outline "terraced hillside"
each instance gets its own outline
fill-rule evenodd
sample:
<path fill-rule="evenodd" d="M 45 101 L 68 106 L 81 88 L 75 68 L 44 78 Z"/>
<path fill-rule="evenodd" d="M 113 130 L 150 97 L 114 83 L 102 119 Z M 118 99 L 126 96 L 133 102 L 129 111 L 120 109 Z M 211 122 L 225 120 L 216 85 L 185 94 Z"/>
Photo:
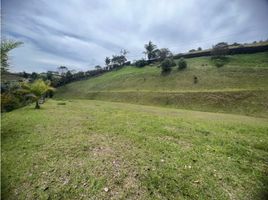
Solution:
<path fill-rule="evenodd" d="M 264 117 L 268 117 L 268 52 L 262 53 L 229 56 L 228 62 L 224 67 L 216 68 L 211 61 L 209 57 L 203 57 L 187 59 L 188 66 L 186 70 L 180 71 L 174 68 L 170 74 L 165 76 L 161 75 L 161 70 L 158 66 L 159 64 L 152 65 L 141 68 L 137 68 L 132 66 L 124 67 L 123 69 L 107 73 L 101 76 L 83 81 L 74 82 L 63 87 L 59 88 L 55 96 L 57 98 L 77 98 L 101 100 L 153 105 L 158 105 L 177 108 L 182 108 L 205 111 L 222 112 L 236 113 L 254 116 Z M 194 83 L 193 78 L 196 75 L 198 79 L 198 83 Z"/>

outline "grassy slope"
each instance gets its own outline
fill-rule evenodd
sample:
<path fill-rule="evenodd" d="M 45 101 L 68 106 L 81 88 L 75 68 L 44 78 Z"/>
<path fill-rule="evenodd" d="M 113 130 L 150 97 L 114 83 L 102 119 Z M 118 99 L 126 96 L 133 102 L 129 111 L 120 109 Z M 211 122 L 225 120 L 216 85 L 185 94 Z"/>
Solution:
<path fill-rule="evenodd" d="M 153 199 L 262 199 L 268 189 L 267 171 L 268 145 L 268 123 L 267 119 L 225 114 L 221 114 L 182 110 L 97 101 L 81 100 L 65 101 L 66 105 L 59 105 L 57 101 L 50 100 L 39 110 L 34 110 L 32 105 L 5 114 L 2 118 L 2 132 L 1 136 L 2 144 L 2 199 Z M 108 187 L 109 191 L 105 192 L 103 187 Z"/>
<path fill-rule="evenodd" d="M 262 53 L 243 55 L 235 55 L 229 57 L 229 63 L 225 66 L 221 68 L 215 68 L 208 57 L 204 57 L 187 59 L 188 65 L 188 69 L 181 71 L 174 69 L 170 75 L 166 76 L 160 75 L 160 69 L 155 66 L 147 67 L 143 68 L 127 67 L 120 70 L 107 73 L 99 77 L 83 81 L 75 82 L 58 89 L 56 96 L 58 98 L 83 98 L 105 100 L 127 102 L 154 105 L 162 105 L 171 107 L 210 111 L 231 112 L 264 117 L 268 117 L 268 52 Z M 193 84 L 193 78 L 194 74 L 199 80 L 198 84 Z"/>
<path fill-rule="evenodd" d="M 8 81 L 16 81 L 24 79 L 16 74 L 8 73 L 9 72 L 5 73 L 1 73 L 1 82 Z"/>

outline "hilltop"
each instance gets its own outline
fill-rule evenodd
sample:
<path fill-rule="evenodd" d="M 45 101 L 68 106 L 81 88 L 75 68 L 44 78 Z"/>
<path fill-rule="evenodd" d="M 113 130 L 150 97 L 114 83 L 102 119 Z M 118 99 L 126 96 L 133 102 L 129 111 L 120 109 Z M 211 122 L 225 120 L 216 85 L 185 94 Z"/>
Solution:
<path fill-rule="evenodd" d="M 128 66 L 121 69 L 106 73 L 100 76 L 85 80 L 71 83 L 59 88 L 55 96 L 57 98 L 74 98 L 104 100 L 152 105 L 156 105 L 205 111 L 222 112 L 226 112 L 250 115 L 264 117 L 268 117 L 268 94 L 268 51 L 263 53 L 247 54 L 243 54 L 228 56 L 228 63 L 223 67 L 219 68 L 215 67 L 211 61 L 210 57 L 202 57 L 186 59 L 188 65 L 187 69 L 180 71 L 174 68 L 170 74 L 166 76 L 161 75 L 159 65 L 159 63 L 152 64 L 142 68 L 137 68 L 133 66 Z M 195 75 L 198 79 L 198 84 L 194 83 L 193 78 Z"/>

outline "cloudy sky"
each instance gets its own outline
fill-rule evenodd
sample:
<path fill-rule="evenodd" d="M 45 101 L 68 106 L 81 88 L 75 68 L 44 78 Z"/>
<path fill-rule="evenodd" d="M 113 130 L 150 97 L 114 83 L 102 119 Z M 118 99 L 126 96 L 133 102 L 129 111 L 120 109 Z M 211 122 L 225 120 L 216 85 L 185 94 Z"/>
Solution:
<path fill-rule="evenodd" d="M 15 39 L 24 42 L 23 46 L 11 52 L 12 71 L 42 72 L 40 71 L 54 70 L 59 66 L 63 65 L 76 70 L 90 70 L 96 65 L 104 65 L 104 57 L 118 54 L 122 48 L 129 50 L 128 59 L 132 60 L 144 57 L 142 53 L 144 44 L 151 39 L 159 48 L 166 47 L 175 53 L 184 52 L 197 47 L 207 48 L 218 42 L 225 41 L 229 43 L 236 42 L 250 42 L 256 40 L 266 40 L 268 36 L 268 0 L 150 0 L 25 0 L 2 0 L 2 34 L 7 38 Z"/>

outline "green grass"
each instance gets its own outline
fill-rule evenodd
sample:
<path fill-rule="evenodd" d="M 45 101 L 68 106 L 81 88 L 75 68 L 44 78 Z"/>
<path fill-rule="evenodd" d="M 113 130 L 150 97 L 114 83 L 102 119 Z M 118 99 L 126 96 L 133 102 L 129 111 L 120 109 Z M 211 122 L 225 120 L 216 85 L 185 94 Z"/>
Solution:
<path fill-rule="evenodd" d="M 7 72 L 5 73 L 1 73 L 1 83 L 7 81 L 18 81 L 24 79 L 16 74 L 11 73 Z"/>
<path fill-rule="evenodd" d="M 44 104 L 40 110 L 34 110 L 32 105 L 2 115 L 2 132 L 1 136 L 2 152 L 1 194 L 3 199 L 150 199 L 264 199 L 268 188 L 267 170 L 268 148 L 268 120 L 264 118 L 257 118 L 238 115 L 212 113 L 127 104 L 85 100 L 72 100 L 60 101 L 50 100 Z M 106 186 L 110 191 L 103 191 Z"/>
<path fill-rule="evenodd" d="M 117 71 L 110 72 L 98 77 L 72 83 L 58 89 L 55 98 L 77 98 L 103 100 L 164 106 L 176 108 L 192 109 L 204 111 L 216 111 L 232 113 L 244 114 L 253 116 L 268 117 L 268 101 L 267 97 L 268 85 L 268 52 L 262 53 L 229 56 L 227 64 L 223 67 L 219 68 L 215 67 L 209 57 L 203 57 L 187 59 L 188 67 L 186 70 L 180 71 L 174 68 L 170 75 L 166 76 L 161 75 L 161 69 L 157 67 L 158 64 L 151 66 L 147 66 L 143 68 L 127 67 Z M 198 76 L 198 83 L 194 84 L 193 77 Z"/>

